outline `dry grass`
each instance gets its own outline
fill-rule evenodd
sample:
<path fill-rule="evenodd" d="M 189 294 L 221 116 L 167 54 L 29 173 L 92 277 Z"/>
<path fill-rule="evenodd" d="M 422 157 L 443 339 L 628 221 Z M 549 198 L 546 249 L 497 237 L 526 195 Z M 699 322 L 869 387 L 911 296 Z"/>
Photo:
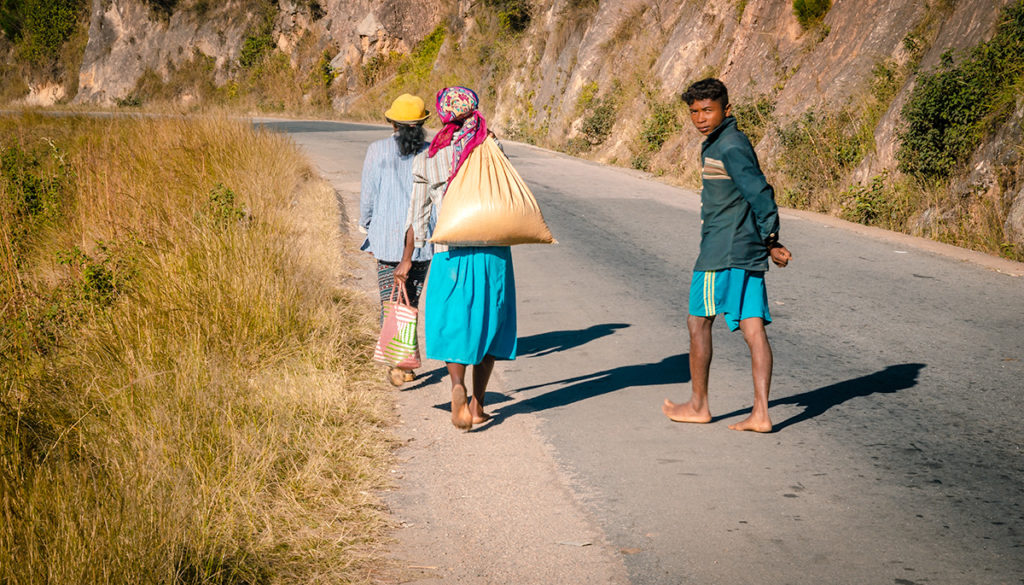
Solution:
<path fill-rule="evenodd" d="M 38 153 L 38 176 L 71 178 L 47 217 L 25 213 L 23 188 L 1 179 L 0 285 L 2 289 L 0 361 L 0 582 L 13 584 L 148 583 L 359 583 L 371 580 L 385 519 L 372 492 L 384 485 L 389 452 L 389 399 L 374 379 L 368 354 L 375 320 L 372 303 L 340 285 L 343 276 L 334 192 L 316 178 L 288 139 L 222 119 L 133 121 L 21 117 L 1 118 L 3 152 Z"/>

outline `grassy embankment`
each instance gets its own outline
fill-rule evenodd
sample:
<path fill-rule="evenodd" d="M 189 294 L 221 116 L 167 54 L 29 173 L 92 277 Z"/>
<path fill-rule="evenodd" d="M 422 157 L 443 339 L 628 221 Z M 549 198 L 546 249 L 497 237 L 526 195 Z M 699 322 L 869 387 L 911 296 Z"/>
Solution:
<path fill-rule="evenodd" d="M 223 120 L 105 120 L 24 116 L 0 118 L 0 385 L 0 582 L 13 584 L 366 582 L 375 566 L 385 519 L 371 491 L 386 484 L 389 404 L 368 360 L 376 323 L 372 303 L 342 285 L 344 265 L 333 190 L 315 178 L 295 147 L 282 137 Z"/>

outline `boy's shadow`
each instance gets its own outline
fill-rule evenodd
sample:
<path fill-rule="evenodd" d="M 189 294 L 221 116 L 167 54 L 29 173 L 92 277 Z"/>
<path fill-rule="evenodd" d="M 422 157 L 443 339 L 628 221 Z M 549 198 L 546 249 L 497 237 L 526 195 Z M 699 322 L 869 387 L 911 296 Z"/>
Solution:
<path fill-rule="evenodd" d="M 587 329 L 555 331 L 524 337 L 518 338 L 518 353 L 520 357 L 541 357 L 552 353 L 559 352 L 578 347 L 598 338 L 612 334 L 618 329 L 629 327 L 629 324 L 621 323 L 607 323 L 589 326 Z"/>
<path fill-rule="evenodd" d="M 855 398 L 867 396 L 878 393 L 892 393 L 915 386 L 920 372 L 927 365 L 918 363 L 910 363 L 890 366 L 875 373 L 784 398 L 769 401 L 769 407 L 788 404 L 805 407 L 804 411 L 779 423 L 773 425 L 772 432 L 779 432 L 787 427 L 818 416 L 835 406 Z M 712 422 L 751 412 L 749 407 L 713 417 Z"/>
<path fill-rule="evenodd" d="M 667 385 L 689 382 L 690 376 L 687 353 L 664 358 L 658 362 L 625 366 L 558 381 L 521 388 L 516 391 L 521 392 L 555 384 L 569 384 L 568 386 L 508 405 L 496 411 L 495 414 L 503 418 L 519 413 L 532 412 L 563 406 L 582 400 L 631 387 L 654 385 Z"/>

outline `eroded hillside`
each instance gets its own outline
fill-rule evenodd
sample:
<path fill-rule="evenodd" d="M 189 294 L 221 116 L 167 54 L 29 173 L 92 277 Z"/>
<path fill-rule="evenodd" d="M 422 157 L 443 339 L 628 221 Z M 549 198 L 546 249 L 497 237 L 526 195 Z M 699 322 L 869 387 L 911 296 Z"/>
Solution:
<path fill-rule="evenodd" d="M 713 74 L 729 84 L 735 115 L 755 143 L 782 204 L 825 212 L 856 221 L 934 238 L 1018 259 L 1024 258 L 1024 172 L 1021 121 L 1024 116 L 1024 3 L 1020 0 L 734 0 L 458 0 L 430 3 L 389 0 L 232 0 L 222 3 L 198 0 L 77 0 L 83 7 L 81 28 L 88 30 L 76 75 L 23 73 L 28 100 L 122 107 L 168 104 L 193 110 L 216 106 L 255 112 L 290 112 L 377 120 L 388 102 L 405 90 L 429 98 L 443 85 L 462 84 L 478 89 L 491 124 L 506 136 L 696 184 L 699 136 L 690 129 L 678 94 L 691 82 Z M 4 28 L 3 50 L 18 56 L 18 40 Z"/>

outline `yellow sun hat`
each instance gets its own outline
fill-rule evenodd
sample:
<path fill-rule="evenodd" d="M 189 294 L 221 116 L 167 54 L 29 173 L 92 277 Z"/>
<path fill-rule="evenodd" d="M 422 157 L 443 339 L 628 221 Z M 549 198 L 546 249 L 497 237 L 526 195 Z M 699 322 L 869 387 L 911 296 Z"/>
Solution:
<path fill-rule="evenodd" d="M 403 94 L 396 98 L 393 102 L 390 109 L 386 111 L 384 115 L 387 120 L 393 123 L 402 124 L 416 124 L 424 121 L 431 115 L 425 109 L 424 101 L 420 98 L 409 94 Z"/>

